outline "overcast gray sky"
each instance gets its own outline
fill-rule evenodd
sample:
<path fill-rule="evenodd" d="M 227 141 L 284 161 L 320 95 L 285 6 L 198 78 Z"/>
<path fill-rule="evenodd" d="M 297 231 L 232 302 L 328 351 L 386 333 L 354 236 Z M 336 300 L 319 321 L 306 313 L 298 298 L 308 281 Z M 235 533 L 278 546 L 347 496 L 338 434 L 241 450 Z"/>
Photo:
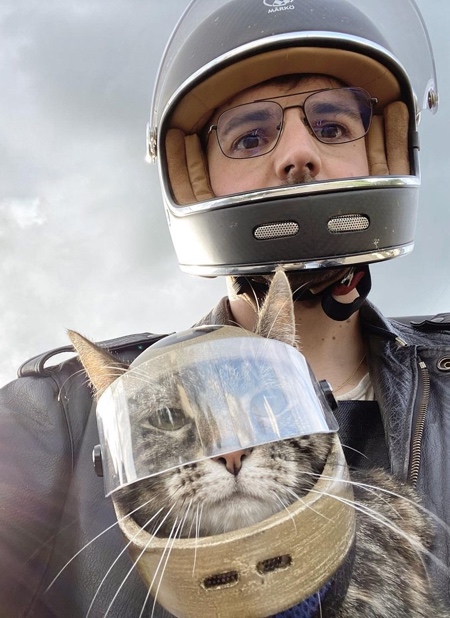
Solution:
<path fill-rule="evenodd" d="M 0 385 L 13 378 L 17 367 L 25 358 L 67 342 L 65 328 L 74 328 L 97 340 L 141 331 L 166 332 L 187 328 L 211 307 L 225 291 L 225 281 L 194 278 L 179 271 L 164 218 L 156 168 L 144 163 L 144 138 L 154 78 L 166 40 L 188 0 L 0 0 Z M 371 297 L 387 315 L 450 311 L 448 176 L 450 165 L 450 36 L 450 2 L 446 0 L 419 0 L 434 45 L 441 99 L 439 115 L 426 114 L 421 126 L 423 188 L 415 251 L 411 256 L 372 267 L 374 290 Z"/>

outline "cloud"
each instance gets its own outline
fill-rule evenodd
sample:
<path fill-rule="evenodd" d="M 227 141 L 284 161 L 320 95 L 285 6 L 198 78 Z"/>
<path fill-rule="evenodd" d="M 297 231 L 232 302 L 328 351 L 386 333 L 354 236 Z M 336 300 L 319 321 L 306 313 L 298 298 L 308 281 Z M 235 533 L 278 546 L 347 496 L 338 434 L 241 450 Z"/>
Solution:
<path fill-rule="evenodd" d="M 0 208 L 0 384 L 14 377 L 16 367 L 28 357 L 66 342 L 65 327 L 75 328 L 97 340 L 145 330 L 166 332 L 189 327 L 225 292 L 224 281 L 190 277 L 179 271 L 165 220 L 156 167 L 144 164 L 145 132 L 154 80 L 167 37 L 189 0 L 158 2 L 137 0 L 32 2 L 25 0 L 5 0 L 0 5 Z M 443 104 L 437 118 L 424 118 L 421 126 L 423 185 L 416 249 L 412 257 L 373 267 L 374 299 L 385 312 L 410 314 L 448 309 L 450 302 L 447 249 L 449 215 L 444 191 L 445 171 L 450 163 L 445 128 L 450 124 L 449 111 Z M 445 26 L 450 18 L 450 4 L 445 0 L 419 2 L 437 49 L 437 64 L 443 100 L 450 98 L 446 61 L 450 56 L 450 45 Z"/>
<path fill-rule="evenodd" d="M 46 217 L 43 211 L 41 200 L 38 198 L 31 198 L 26 200 L 14 199 L 0 203 L 0 212 L 4 213 L 4 222 L 10 221 L 22 229 L 35 226 L 40 226 L 44 224 L 46 220 Z M 0 230 L 0 236 L 5 234 L 5 225 Z"/>

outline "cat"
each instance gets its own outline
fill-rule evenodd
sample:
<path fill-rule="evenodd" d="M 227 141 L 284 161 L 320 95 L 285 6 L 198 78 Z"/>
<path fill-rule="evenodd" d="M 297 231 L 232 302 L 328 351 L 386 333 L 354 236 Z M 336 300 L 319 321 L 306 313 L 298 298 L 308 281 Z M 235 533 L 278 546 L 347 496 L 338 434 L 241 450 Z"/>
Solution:
<path fill-rule="evenodd" d="M 162 537 L 170 537 L 176 520 L 185 522 L 177 535 L 182 537 L 215 535 L 245 527 L 263 521 L 312 490 L 325 465 L 333 440 L 332 434 L 319 434 L 293 438 L 259 446 L 226 456 L 212 458 L 178 467 L 116 491 L 115 498 L 126 513 L 132 512 L 137 524 Z M 356 541 L 353 567 L 347 591 L 339 607 L 319 615 L 341 618 L 386 618 L 423 617 L 450 618 L 450 613 L 440 605 L 431 588 L 424 565 L 425 555 L 433 540 L 433 526 L 421 508 L 419 500 L 412 488 L 381 470 L 351 471 L 356 515 Z M 267 297 L 258 315 L 256 334 L 297 346 L 290 286 L 283 272 L 279 270 L 273 278 Z M 121 362 L 77 333 L 70 331 L 69 335 L 98 397 L 120 375 L 128 370 Z M 163 384 L 150 384 L 141 390 L 141 410 L 157 401 L 162 410 L 165 389 L 176 387 L 176 375 Z M 235 368 L 224 360 L 222 370 L 229 379 L 239 382 L 247 392 L 252 389 L 251 367 L 245 368 L 245 363 L 239 375 L 233 375 Z M 207 394 L 199 394 L 198 406 L 202 405 Z M 183 404 L 181 400 L 177 409 L 182 416 Z M 196 381 L 194 375 L 187 378 Z"/>

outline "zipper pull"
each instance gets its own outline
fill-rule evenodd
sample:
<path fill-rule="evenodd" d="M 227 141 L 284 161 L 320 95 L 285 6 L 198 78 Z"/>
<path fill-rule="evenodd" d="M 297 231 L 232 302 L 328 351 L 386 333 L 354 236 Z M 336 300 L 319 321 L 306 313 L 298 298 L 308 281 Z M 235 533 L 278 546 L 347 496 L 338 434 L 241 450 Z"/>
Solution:
<path fill-rule="evenodd" d="M 401 337 L 397 336 L 395 337 L 395 341 L 399 347 L 408 347 L 407 341 L 406 343 Z"/>

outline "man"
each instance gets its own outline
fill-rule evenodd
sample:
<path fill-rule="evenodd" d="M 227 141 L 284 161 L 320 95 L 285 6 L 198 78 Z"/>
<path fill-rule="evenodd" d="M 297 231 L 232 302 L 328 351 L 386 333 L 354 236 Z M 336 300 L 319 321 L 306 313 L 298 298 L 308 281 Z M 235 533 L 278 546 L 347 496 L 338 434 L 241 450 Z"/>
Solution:
<path fill-rule="evenodd" d="M 327 378 L 339 399 L 350 401 L 337 411 L 350 465 L 379 465 L 416 485 L 426 507 L 450 524 L 448 485 L 450 462 L 446 449 L 450 395 L 447 376 L 450 354 L 450 338 L 445 323 L 432 322 L 419 328 L 387 322 L 365 299 L 371 287 L 368 264 L 405 254 L 412 250 L 419 181 L 417 115 L 424 108 L 437 108 L 432 57 L 424 27 L 412 2 L 350 2 L 325 0 L 280 2 L 265 0 L 196 0 L 185 14 L 167 48 L 156 85 L 148 136 L 150 157 L 159 160 L 167 216 L 180 265 L 186 271 L 203 276 L 229 276 L 229 300 L 222 301 L 203 322 L 236 322 L 250 329 L 271 275 L 280 264 L 289 273 L 301 346 L 318 379 Z M 92 610 L 97 615 L 138 616 L 147 592 L 121 552 L 124 546 L 115 527 L 96 538 L 116 522 L 110 503 L 103 498 L 102 481 L 92 476 L 90 454 L 98 439 L 90 394 L 74 361 L 54 370 L 44 370 L 44 356 L 24 366 L 21 379 L 4 388 L 0 399 L 2 448 L 1 518 L 2 569 L 0 605 L 7 616 L 83 616 Z M 110 344 L 128 362 L 153 340 L 143 337 Z M 450 602 L 447 574 L 437 566 L 432 572 L 439 592 Z M 449 564 L 448 537 L 440 530 L 434 551 L 444 563 Z"/>

